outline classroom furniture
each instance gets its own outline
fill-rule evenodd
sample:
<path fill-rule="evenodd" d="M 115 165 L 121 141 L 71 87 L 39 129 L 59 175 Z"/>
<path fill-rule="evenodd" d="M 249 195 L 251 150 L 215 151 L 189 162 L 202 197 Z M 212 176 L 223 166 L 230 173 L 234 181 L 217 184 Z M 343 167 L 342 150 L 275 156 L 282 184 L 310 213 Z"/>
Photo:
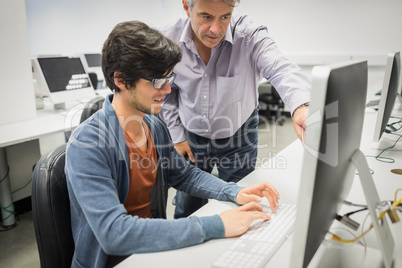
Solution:
<path fill-rule="evenodd" d="M 65 171 L 64 173 L 65 161 L 66 145 L 64 144 L 42 156 L 36 165 L 32 177 L 32 208 L 36 239 L 39 252 L 41 267 L 70 267 L 75 247 L 71 227 L 70 206 Z"/>

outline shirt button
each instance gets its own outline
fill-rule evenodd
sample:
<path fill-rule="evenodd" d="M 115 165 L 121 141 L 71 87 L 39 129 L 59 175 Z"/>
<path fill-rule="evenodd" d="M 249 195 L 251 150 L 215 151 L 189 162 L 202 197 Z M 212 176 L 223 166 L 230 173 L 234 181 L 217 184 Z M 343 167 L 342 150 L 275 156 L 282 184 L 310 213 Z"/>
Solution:
<path fill-rule="evenodd" d="M 205 131 L 206 132 L 208 132 L 207 128 Z"/>
<path fill-rule="evenodd" d="M 206 115 L 203 115 L 203 118 L 206 118 Z"/>
<path fill-rule="evenodd" d="M 204 74 L 205 79 L 207 76 L 207 74 Z"/>
<path fill-rule="evenodd" d="M 202 97 L 205 99 L 208 97 L 205 95 Z"/>

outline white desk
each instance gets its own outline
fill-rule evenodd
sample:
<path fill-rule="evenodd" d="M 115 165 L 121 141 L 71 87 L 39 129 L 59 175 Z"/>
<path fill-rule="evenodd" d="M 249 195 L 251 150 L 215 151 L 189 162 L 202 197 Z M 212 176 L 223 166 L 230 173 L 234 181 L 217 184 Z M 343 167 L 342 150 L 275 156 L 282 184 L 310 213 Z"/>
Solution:
<path fill-rule="evenodd" d="M 55 110 L 49 100 L 45 100 L 45 108 L 37 111 L 37 116 L 35 119 L 2 125 L 0 125 L 0 180 L 6 178 L 0 182 L 0 203 L 4 207 L 12 208 L 12 201 L 10 179 L 13 180 L 7 173 L 9 164 L 7 158 L 6 148 L 11 146 L 37 140 L 53 134 L 59 133 L 63 134 L 72 130 L 79 124 L 82 110 L 85 105 L 85 99 L 80 102 L 70 102 L 66 104 L 66 109 Z M 15 222 L 14 216 L 2 209 L 2 219 L 8 219 L 2 223 L 6 226 L 12 226 Z M 39 148 L 36 150 L 31 148 L 28 151 L 24 150 L 18 153 L 25 156 L 34 154 L 33 158 L 36 162 L 40 156 Z M 97 94 L 104 96 L 112 92 L 109 89 L 97 91 Z M 57 145 L 65 142 L 64 134 L 54 145 Z M 31 165 L 27 167 L 27 172 L 32 172 L 31 170 L 33 163 L 28 163 Z M 56 146 L 52 146 L 47 149 L 51 149 Z"/>
<path fill-rule="evenodd" d="M 11 168 L 14 163 L 20 170 L 16 171 L 22 173 L 23 181 L 28 180 L 24 177 L 29 177 L 33 165 L 40 157 L 39 141 L 34 141 L 46 136 L 57 133 L 61 133 L 70 130 L 79 124 L 75 121 L 66 122 L 67 110 L 54 110 L 50 102 L 46 101 L 45 109 L 37 111 L 37 116 L 35 119 L 2 125 L 0 127 L 0 176 L 3 180 L 0 184 L 0 203 L 4 207 L 8 207 L 8 211 L 2 210 L 3 225 L 6 227 L 15 225 L 14 215 L 9 212 L 13 210 L 13 200 L 11 192 L 11 184 L 10 179 L 13 180 L 12 175 L 16 168 Z M 22 155 L 16 164 L 9 153 L 7 157 L 7 152 L 14 149 L 19 152 L 13 154 Z M 27 195 L 26 190 L 22 195 Z M 18 184 L 24 184 L 22 182 Z M 18 146 L 20 144 L 24 145 Z"/>
<path fill-rule="evenodd" d="M 243 186 L 268 180 L 277 188 L 284 203 L 296 203 L 299 189 L 303 155 L 303 147 L 300 141 L 296 140 L 263 166 L 252 173 L 239 182 Z M 237 238 L 209 240 L 202 244 L 186 248 L 158 253 L 134 254 L 118 265 L 117 268 L 133 267 L 209 267 Z M 312 267 L 336 267 L 332 261 L 336 258 L 338 267 L 381 267 L 381 253 L 375 249 L 377 244 L 373 229 L 365 238 L 369 247 L 364 255 L 364 248 L 356 245 L 341 245 L 335 250 L 331 260 L 326 260 L 327 256 L 320 260 L 319 258 L 312 263 Z M 402 187 L 402 176 L 393 174 L 388 171 L 394 168 L 402 168 L 402 156 L 400 152 L 390 152 L 386 155 L 392 157 L 397 161 L 392 164 L 382 163 L 372 158 L 367 158 L 368 164 L 374 172 L 373 177 L 381 200 L 392 200 L 396 189 Z M 279 249 L 265 267 L 289 267 L 291 255 L 292 235 Z M 361 149 L 367 156 L 379 152 L 370 148 L 376 113 L 368 112 L 365 119 Z M 203 216 L 212 215 L 237 206 L 232 203 L 213 200 L 197 211 L 194 215 Z M 395 267 L 402 267 L 402 227 L 399 223 L 391 226 L 395 242 Z M 360 184 L 360 180 L 356 178 L 352 186 L 348 201 L 359 203 L 366 203 Z M 332 242 L 324 242 L 323 247 L 334 244 Z M 319 254 L 324 255 L 324 251 L 320 250 Z"/>

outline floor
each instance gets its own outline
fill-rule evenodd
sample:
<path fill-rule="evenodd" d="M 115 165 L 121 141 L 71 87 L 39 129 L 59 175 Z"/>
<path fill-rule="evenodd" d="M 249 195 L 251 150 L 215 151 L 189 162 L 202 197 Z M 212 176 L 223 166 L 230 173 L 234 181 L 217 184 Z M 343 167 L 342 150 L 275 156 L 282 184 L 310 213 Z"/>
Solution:
<path fill-rule="evenodd" d="M 17 226 L 11 230 L 5 231 L 0 231 L 0 267 L 15 268 L 22 268 L 20 267 L 33 268 L 40 267 L 40 262 L 37 248 L 31 211 L 29 211 L 17 216 Z M 282 126 L 276 123 L 269 123 L 264 118 L 260 118 L 259 135 L 259 147 L 258 162 L 262 163 L 273 156 L 297 138 L 294 131 L 291 119 L 287 118 Z M 172 218 L 174 207 L 171 203 L 171 200 L 175 194 L 172 188 L 169 193 L 168 217 Z"/>

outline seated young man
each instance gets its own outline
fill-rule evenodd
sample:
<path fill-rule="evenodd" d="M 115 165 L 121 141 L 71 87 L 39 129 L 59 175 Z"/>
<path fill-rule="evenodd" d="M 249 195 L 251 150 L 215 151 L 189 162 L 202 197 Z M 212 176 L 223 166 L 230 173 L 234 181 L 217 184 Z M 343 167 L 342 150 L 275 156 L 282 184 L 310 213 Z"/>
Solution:
<path fill-rule="evenodd" d="M 72 229 L 75 243 L 75 251 L 71 267 L 104 267 L 115 264 L 134 253 L 164 251 L 198 244 L 210 239 L 242 235 L 255 219 L 270 220 L 269 216 L 263 212 L 259 203 L 262 197 L 266 197 L 273 208 L 278 206 L 279 193 L 267 182 L 243 188 L 233 183 L 227 183 L 191 165 L 176 151 L 162 122 L 154 115 L 160 112 L 163 99 L 170 91 L 175 75 L 172 71 L 175 65 L 181 60 L 182 52 L 178 46 L 157 31 L 138 21 L 119 23 L 112 31 L 104 44 L 102 55 L 102 68 L 108 87 L 113 90 L 113 94 L 107 96 L 103 108 L 79 126 L 73 133 L 68 143 L 66 157 L 66 172 L 71 208 Z M 235 202 L 242 206 L 216 215 L 205 217 L 193 216 L 177 220 L 166 220 L 166 200 L 169 186 L 195 196 Z"/>

